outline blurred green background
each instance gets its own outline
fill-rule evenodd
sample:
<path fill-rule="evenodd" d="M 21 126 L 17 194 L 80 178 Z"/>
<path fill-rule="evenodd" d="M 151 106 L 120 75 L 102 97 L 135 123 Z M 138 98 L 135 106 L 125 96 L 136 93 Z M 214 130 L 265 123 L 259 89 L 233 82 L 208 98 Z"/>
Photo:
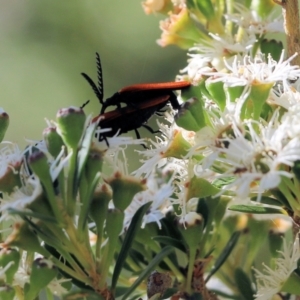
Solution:
<path fill-rule="evenodd" d="M 87 99 L 91 100 L 90 104 L 84 108 L 87 114 L 91 113 L 95 116 L 100 112 L 100 106 L 90 87 L 79 73 L 85 72 L 96 80 L 95 51 L 99 52 L 101 57 L 103 70 L 105 99 L 124 86 L 136 83 L 148 82 L 169 81 L 173 80 L 180 69 L 186 65 L 186 53 L 174 47 L 160 48 L 155 41 L 160 37 L 159 20 L 165 17 L 145 15 L 141 6 L 141 1 L 103 0 L 44 1 L 38 0 L 25 1 L 17 0 L 1 0 L 0 35 L 1 39 L 0 50 L 0 70 L 1 78 L 0 83 L 1 105 L 10 117 L 10 126 L 6 135 L 5 140 L 17 142 L 23 148 L 26 144 L 25 138 L 39 140 L 43 130 L 46 126 L 44 118 L 54 119 L 58 109 L 72 105 L 81 106 Z M 143 128 L 140 135 L 144 135 Z"/>

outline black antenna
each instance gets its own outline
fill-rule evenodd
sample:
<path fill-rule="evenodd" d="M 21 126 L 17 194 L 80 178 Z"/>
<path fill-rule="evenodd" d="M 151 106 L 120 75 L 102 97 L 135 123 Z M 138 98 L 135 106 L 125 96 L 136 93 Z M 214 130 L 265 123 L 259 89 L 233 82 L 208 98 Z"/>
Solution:
<path fill-rule="evenodd" d="M 101 104 L 103 101 L 103 97 L 104 93 L 103 82 L 102 69 L 100 57 L 99 53 L 96 52 L 96 57 L 97 71 L 98 87 L 98 89 L 102 97 L 102 101 Z"/>
<path fill-rule="evenodd" d="M 92 88 L 95 94 L 99 100 L 102 105 L 103 105 L 103 86 L 102 75 L 102 71 L 100 57 L 98 53 L 96 53 L 97 72 L 98 78 L 98 88 L 97 86 L 94 82 L 87 74 L 83 73 L 80 74 L 87 80 L 87 81 Z"/>

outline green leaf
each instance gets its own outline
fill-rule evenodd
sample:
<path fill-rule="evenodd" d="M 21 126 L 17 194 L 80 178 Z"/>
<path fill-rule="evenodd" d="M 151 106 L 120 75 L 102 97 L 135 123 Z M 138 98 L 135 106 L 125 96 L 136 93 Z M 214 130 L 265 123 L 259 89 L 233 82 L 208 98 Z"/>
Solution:
<path fill-rule="evenodd" d="M 277 189 L 271 189 L 270 191 L 271 193 L 274 197 L 275 198 L 283 205 L 281 206 L 284 206 L 290 209 L 291 211 L 292 209 L 287 199 L 283 193 Z"/>
<path fill-rule="evenodd" d="M 259 206 L 251 205 L 233 205 L 228 208 L 229 210 L 243 212 L 243 213 L 260 214 L 282 214 L 287 215 L 286 211 L 284 209 L 268 207 Z"/>
<path fill-rule="evenodd" d="M 225 247 L 216 261 L 214 266 L 212 267 L 211 271 L 207 277 L 205 281 L 207 282 L 217 271 L 222 265 L 226 260 L 234 248 L 241 234 L 241 232 L 237 231 L 233 233 L 230 239 Z"/>
<path fill-rule="evenodd" d="M 160 243 L 171 246 L 180 250 L 184 252 L 185 253 L 188 251 L 182 242 L 182 241 L 166 236 L 155 236 L 157 237 L 153 237 L 153 241 L 154 240 Z"/>
<path fill-rule="evenodd" d="M 264 204 L 279 206 L 281 204 L 279 200 L 278 202 L 278 199 L 273 198 L 275 197 L 262 196 L 260 199 L 260 202 Z M 257 199 L 257 197 L 253 197 L 252 196 L 251 201 L 256 201 Z"/>
<path fill-rule="evenodd" d="M 216 179 L 211 183 L 215 186 L 220 189 L 221 189 L 225 186 L 229 185 L 230 184 L 236 180 L 236 178 L 232 176 L 233 177 L 219 178 Z M 215 171 L 217 172 L 221 170 L 216 169 Z"/>
<path fill-rule="evenodd" d="M 46 222 L 56 223 L 57 226 L 57 220 L 53 217 L 47 215 L 41 214 L 35 212 L 29 211 L 19 210 L 11 208 L 8 208 L 7 211 L 12 215 L 18 215 L 23 218 L 26 217 L 32 217 L 40 220 Z"/>
<path fill-rule="evenodd" d="M 252 290 L 251 281 L 247 275 L 242 269 L 238 268 L 235 271 L 234 275 L 236 284 L 237 284 L 237 287 L 240 293 L 245 299 L 246 300 L 253 300 L 255 292 Z"/>
<path fill-rule="evenodd" d="M 117 282 L 127 256 L 137 231 L 141 226 L 142 220 L 144 215 L 152 204 L 152 202 L 149 202 L 140 207 L 137 211 L 133 217 L 124 239 L 121 250 L 120 250 L 115 266 L 113 274 L 112 279 L 111 291 L 114 291 L 116 287 Z"/>
<path fill-rule="evenodd" d="M 140 275 L 137 280 L 133 283 L 131 287 L 130 287 L 125 295 L 123 295 L 122 300 L 126 300 L 127 298 L 135 289 L 151 272 L 157 264 L 158 264 L 167 256 L 173 251 L 174 251 L 174 248 L 170 246 L 166 246 L 166 247 L 162 249 L 160 253 L 157 254 L 154 258 L 148 265 L 145 269 Z"/>

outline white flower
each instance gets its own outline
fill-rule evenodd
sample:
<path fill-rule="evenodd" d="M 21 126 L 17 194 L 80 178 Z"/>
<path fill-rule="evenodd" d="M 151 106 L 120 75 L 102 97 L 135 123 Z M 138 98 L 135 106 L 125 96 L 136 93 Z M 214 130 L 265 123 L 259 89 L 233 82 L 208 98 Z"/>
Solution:
<path fill-rule="evenodd" d="M 245 34 L 241 40 L 236 40 L 235 36 L 229 35 L 222 35 L 222 36 L 211 33 L 208 34 L 212 37 L 210 41 L 206 41 L 190 49 L 190 52 L 196 52 L 196 54 L 189 54 L 192 58 L 188 66 L 184 70 L 189 75 L 192 82 L 197 83 L 199 79 L 201 79 L 202 74 L 209 72 L 213 67 L 217 70 L 222 70 L 224 66 L 223 58 L 226 57 L 230 60 L 235 55 L 241 55 L 249 53 L 250 48 L 251 48 L 256 40 L 255 34 Z"/>
<path fill-rule="evenodd" d="M 231 137 L 221 138 L 219 142 L 229 146 L 225 147 L 218 147 L 212 148 L 212 154 L 205 158 L 202 164 L 202 168 L 209 168 L 215 165 L 219 168 L 223 168 L 223 173 L 217 176 L 221 178 L 234 178 L 236 179 L 225 188 L 227 189 L 234 189 L 237 195 L 242 198 L 248 197 L 251 189 L 253 192 L 253 185 L 258 187 L 258 198 L 265 190 L 276 187 L 281 181 L 281 176 L 292 178 L 292 173 L 285 171 L 279 167 L 283 165 L 291 167 L 295 161 L 300 159 L 300 141 L 298 136 L 289 140 L 287 132 L 289 128 L 288 123 L 279 124 L 278 119 L 278 114 L 274 113 L 273 119 L 269 122 L 268 126 L 249 121 L 245 121 L 245 127 L 248 128 L 248 134 L 243 134 L 234 122 L 232 128 L 233 133 Z M 260 133 L 258 134 L 254 128 L 259 125 Z"/>
<path fill-rule="evenodd" d="M 6 174 L 7 170 L 9 168 L 15 171 L 15 168 L 20 166 L 22 162 L 23 158 L 23 152 L 19 149 L 18 145 L 13 143 L 8 142 L 4 142 L 0 145 L 3 146 L 0 151 L 0 178 Z"/>
<path fill-rule="evenodd" d="M 202 80 L 205 73 L 214 71 L 210 65 L 211 58 L 205 56 L 201 54 L 187 54 L 192 58 L 188 60 L 188 66 L 180 71 L 180 73 L 187 73 L 187 75 L 192 84 L 196 85 Z M 184 76 L 178 76 L 177 79 L 180 80 L 184 80 Z"/>
<path fill-rule="evenodd" d="M 282 16 L 281 17 L 280 13 L 278 18 L 278 11 L 274 10 L 269 14 L 266 18 L 262 19 L 257 12 L 258 11 L 248 9 L 243 5 L 239 3 L 234 3 L 234 7 L 237 13 L 231 14 L 225 14 L 226 19 L 233 22 L 239 26 L 243 27 L 244 29 L 250 33 L 261 36 L 264 34 L 271 32 L 284 32 Z"/>
<path fill-rule="evenodd" d="M 225 72 L 210 72 L 206 74 L 214 77 L 209 79 L 209 80 L 213 82 L 223 81 L 227 86 L 249 86 L 257 84 L 270 84 L 278 82 L 282 82 L 285 91 L 289 89 L 289 84 L 288 80 L 296 80 L 300 75 L 300 71 L 299 66 L 291 65 L 290 61 L 294 59 L 297 53 L 286 60 L 284 60 L 284 52 L 282 52 L 280 59 L 277 63 L 269 54 L 267 61 L 265 61 L 262 55 L 258 55 L 253 59 L 249 56 L 245 56 L 242 62 L 235 57 L 232 63 L 224 59 L 224 62 L 229 73 Z"/>
<path fill-rule="evenodd" d="M 39 180 L 32 177 L 27 180 L 26 185 L 19 189 L 16 189 L 16 191 L 10 195 L 3 197 L 5 198 L 1 201 L 0 208 L 1 216 L 0 221 L 6 220 L 10 218 L 9 209 L 22 210 L 26 210 L 26 207 L 35 200 L 38 196 L 42 194 L 43 190 Z"/>
<path fill-rule="evenodd" d="M 257 292 L 255 300 L 268 300 L 272 298 L 272 296 L 279 292 L 284 284 L 292 273 L 297 267 L 297 262 L 300 257 L 299 240 L 298 236 L 293 243 L 288 247 L 285 240 L 283 246 L 283 251 L 278 251 L 282 257 L 276 259 L 275 264 L 274 270 L 264 264 L 264 273 L 263 273 L 256 269 L 254 269 L 257 282 Z"/>
<path fill-rule="evenodd" d="M 68 291 L 64 286 L 63 288 L 63 283 L 71 281 L 71 279 L 66 279 L 62 278 L 60 279 L 54 278 L 47 286 L 47 287 L 53 294 L 57 296 L 61 296 L 67 293 Z"/>
<path fill-rule="evenodd" d="M 174 123 L 170 126 L 164 124 L 158 123 L 159 128 L 162 133 L 161 137 L 156 137 L 156 141 L 150 140 L 152 148 L 142 151 L 136 151 L 148 159 L 143 160 L 143 165 L 133 173 L 136 177 L 140 177 L 143 173 L 145 177 L 149 177 L 152 172 L 158 167 L 162 169 L 167 168 L 165 169 L 172 170 L 171 165 L 175 168 L 174 170 L 176 174 L 177 169 L 181 169 L 180 164 L 181 166 L 182 160 L 170 157 L 166 158 L 165 154 L 168 149 L 173 141 L 173 137 L 180 132 L 186 140 L 192 141 L 194 134 L 191 134 L 183 129 L 179 127 Z M 167 120 L 171 121 L 171 116 L 167 114 Z"/>
<path fill-rule="evenodd" d="M 158 178 L 153 178 L 148 180 L 147 185 L 148 185 L 148 189 L 139 193 L 135 195 L 130 205 L 125 211 L 124 228 L 128 228 L 133 217 L 137 210 L 143 205 L 147 203 L 153 201 L 150 207 L 146 213 L 143 218 L 142 225 L 143 229 L 147 223 L 156 222 L 161 229 L 160 219 L 164 217 L 168 210 L 171 204 L 170 200 L 173 193 L 174 189 L 171 184 L 173 179 L 166 184 L 158 185 Z"/>
<path fill-rule="evenodd" d="M 291 87 L 288 90 L 282 91 L 279 86 L 277 90 L 273 89 L 271 91 L 268 101 L 270 104 L 274 104 L 282 107 L 286 109 L 287 110 L 293 109 L 297 109 L 298 106 L 299 108 L 300 100 L 300 93 L 295 89 Z"/>

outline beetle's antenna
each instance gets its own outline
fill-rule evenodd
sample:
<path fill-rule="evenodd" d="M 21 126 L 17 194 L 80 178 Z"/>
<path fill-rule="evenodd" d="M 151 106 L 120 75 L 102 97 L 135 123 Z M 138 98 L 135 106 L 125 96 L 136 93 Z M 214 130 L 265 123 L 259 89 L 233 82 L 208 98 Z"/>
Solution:
<path fill-rule="evenodd" d="M 87 81 L 92 88 L 95 94 L 99 100 L 102 105 L 103 103 L 103 99 L 102 95 L 98 89 L 98 88 L 94 82 L 87 74 L 83 73 L 80 74 L 87 80 Z"/>
<path fill-rule="evenodd" d="M 99 102 L 103 103 L 103 98 L 104 92 L 103 83 L 102 68 L 101 63 L 100 56 L 98 52 L 96 52 L 96 56 L 97 72 L 98 86 L 98 90 L 101 96 L 102 101 Z"/>
<path fill-rule="evenodd" d="M 102 74 L 102 70 L 100 58 L 99 54 L 96 52 L 97 73 L 98 83 L 98 87 L 95 83 L 86 73 L 81 73 L 81 74 L 87 81 L 92 88 L 95 94 L 99 100 L 102 105 L 103 105 L 103 85 Z"/>

